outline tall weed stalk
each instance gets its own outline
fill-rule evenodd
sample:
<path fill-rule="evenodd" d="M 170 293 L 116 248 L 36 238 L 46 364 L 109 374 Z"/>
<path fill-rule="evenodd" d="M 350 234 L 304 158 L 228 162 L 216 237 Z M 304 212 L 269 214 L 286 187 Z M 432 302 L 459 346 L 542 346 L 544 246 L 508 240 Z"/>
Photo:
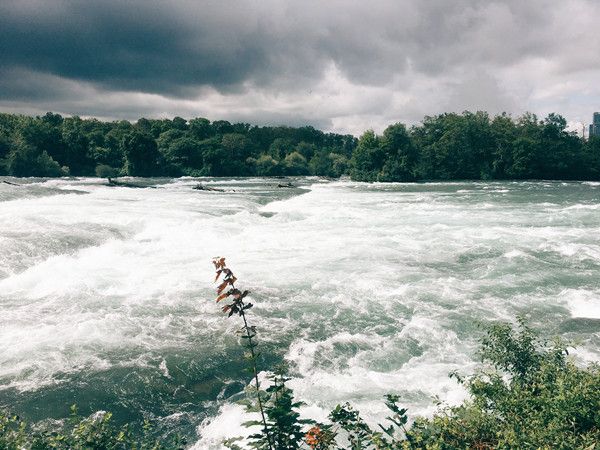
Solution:
<path fill-rule="evenodd" d="M 265 412 L 265 407 L 261 393 L 260 382 L 258 376 L 258 365 L 257 363 L 259 354 L 256 350 L 257 345 L 254 339 L 256 336 L 256 327 L 248 324 L 246 313 L 254 305 L 249 302 L 247 303 L 243 301 L 249 293 L 249 290 L 240 291 L 235 285 L 237 279 L 231 270 L 226 265 L 225 257 L 216 257 L 212 260 L 216 271 L 215 282 L 222 280 L 217 289 L 217 303 L 223 301 L 230 302 L 222 306 L 222 311 L 228 314 L 228 318 L 237 315 L 243 320 L 242 334 L 242 339 L 245 341 L 244 346 L 248 351 L 248 358 L 253 378 L 256 394 L 256 398 L 261 418 L 264 435 L 269 450 L 275 450 L 272 437 L 268 427 Z"/>

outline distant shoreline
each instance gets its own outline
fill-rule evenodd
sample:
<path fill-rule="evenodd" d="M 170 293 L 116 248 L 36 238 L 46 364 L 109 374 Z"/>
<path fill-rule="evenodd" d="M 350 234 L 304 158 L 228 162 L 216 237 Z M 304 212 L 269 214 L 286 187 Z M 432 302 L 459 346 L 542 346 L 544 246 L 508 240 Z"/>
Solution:
<path fill-rule="evenodd" d="M 424 118 L 420 125 L 409 127 L 401 123 L 391 124 L 380 136 L 368 129 L 359 137 L 323 132 L 312 127 L 256 126 L 219 120 L 211 122 L 205 118 L 141 119 L 134 123 L 126 121 L 103 122 L 95 119 L 67 118 L 51 113 L 38 117 L 0 113 L 0 175 L 22 177 L 96 176 L 110 180 L 126 176 L 149 177 L 251 177 L 320 176 L 335 179 L 348 175 L 352 181 L 405 182 L 535 180 L 600 181 L 600 137 L 594 136 L 587 140 L 567 130 L 566 119 L 554 113 L 541 120 L 533 114 L 526 114 L 516 119 L 504 114 L 492 116 L 484 112 L 465 112 L 461 114 L 449 113 Z"/>

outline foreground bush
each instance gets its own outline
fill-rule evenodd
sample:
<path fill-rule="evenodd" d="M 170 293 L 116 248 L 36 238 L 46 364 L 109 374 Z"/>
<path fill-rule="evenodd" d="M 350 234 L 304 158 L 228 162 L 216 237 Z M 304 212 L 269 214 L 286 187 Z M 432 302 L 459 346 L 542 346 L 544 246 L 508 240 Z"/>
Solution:
<path fill-rule="evenodd" d="M 17 416 L 0 412 L 0 450 L 44 450 L 49 449 L 72 450 L 155 450 L 182 449 L 184 445 L 183 441 L 176 437 L 167 442 L 160 442 L 151 437 L 152 428 L 149 422 L 145 422 L 141 432 L 135 433 L 126 425 L 118 427 L 112 422 L 112 413 L 98 412 L 87 418 L 78 417 L 76 408 L 72 406 L 72 414 L 65 424 L 58 426 L 42 425 L 30 426 Z"/>
<path fill-rule="evenodd" d="M 481 344 L 481 355 L 486 367 L 466 380 L 457 377 L 468 389 L 472 399 L 457 407 L 445 409 L 430 419 L 418 419 L 405 436 L 405 448 L 428 448 L 451 449 L 460 448 L 503 449 L 600 449 L 600 368 L 596 365 L 581 369 L 568 359 L 568 353 L 565 345 L 559 341 L 547 346 L 521 319 L 516 330 L 507 324 L 496 324 L 491 326 Z"/>

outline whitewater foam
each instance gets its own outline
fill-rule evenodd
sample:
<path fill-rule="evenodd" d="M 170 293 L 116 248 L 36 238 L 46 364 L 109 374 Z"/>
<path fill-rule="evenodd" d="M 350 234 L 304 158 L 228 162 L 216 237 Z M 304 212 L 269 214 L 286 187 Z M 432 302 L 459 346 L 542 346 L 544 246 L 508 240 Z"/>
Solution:
<path fill-rule="evenodd" d="M 30 180 L 30 185 L 0 201 L 0 337 L 0 404 L 10 403 L 26 415 L 34 412 L 33 403 L 59 411 L 66 399 L 117 412 L 124 403 L 172 426 L 185 426 L 189 435 L 201 434 L 195 448 L 218 448 L 222 438 L 241 431 L 231 426 L 247 419 L 242 408 L 232 403 L 247 382 L 235 331 L 240 325 L 223 317 L 214 302 L 211 257 L 225 255 L 243 287 L 252 290 L 252 322 L 257 325 L 266 369 L 279 362 L 288 362 L 296 395 L 304 402 L 303 415 L 323 419 L 335 404 L 351 400 L 372 424 L 385 419 L 384 393 L 397 392 L 412 416 L 434 412 L 434 395 L 453 405 L 465 397 L 464 390 L 447 375 L 456 369 L 467 375 L 474 369 L 479 325 L 493 319 L 513 320 L 517 314 L 528 313 L 533 324 L 554 333 L 567 319 L 600 319 L 597 307 L 600 262 L 599 217 L 595 186 L 581 183 L 482 183 L 370 184 L 293 179 L 301 189 L 280 189 L 273 180 L 186 178 L 157 181 L 151 189 L 108 187 L 102 179 Z M 593 359 L 600 335 L 571 325 L 568 336 L 581 342 L 581 353 Z M 198 182 L 216 185 L 226 192 L 193 191 Z"/>

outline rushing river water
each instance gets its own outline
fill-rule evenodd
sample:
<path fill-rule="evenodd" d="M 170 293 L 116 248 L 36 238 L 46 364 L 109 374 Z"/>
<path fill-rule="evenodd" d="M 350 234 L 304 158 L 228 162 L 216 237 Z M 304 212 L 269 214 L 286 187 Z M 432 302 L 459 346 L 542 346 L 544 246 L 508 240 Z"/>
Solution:
<path fill-rule="evenodd" d="M 234 318 L 227 320 L 214 302 L 212 256 L 226 256 L 242 287 L 252 291 L 252 321 L 257 325 L 266 368 L 286 361 L 293 378 L 290 384 L 305 403 L 304 414 L 318 419 L 339 402 L 350 401 L 373 421 L 383 416 L 383 394 L 397 392 L 412 415 L 434 412 L 434 395 L 449 403 L 461 401 L 465 393 L 447 374 L 455 370 L 468 375 L 477 365 L 476 351 L 481 322 L 524 315 L 547 336 L 560 335 L 578 343 L 577 358 L 583 361 L 600 360 L 600 183 L 521 182 L 487 183 L 365 184 L 314 179 L 292 180 L 297 188 L 277 188 L 278 179 L 202 180 L 205 185 L 220 188 L 224 192 L 194 191 L 195 179 L 138 180 L 145 188 L 110 187 L 98 179 L 10 180 L 23 186 L 0 185 L 0 404 L 31 420 L 66 417 L 70 405 L 76 402 L 84 415 L 100 409 L 113 411 L 118 421 L 139 421 L 143 416 L 157 420 L 161 432 L 183 431 L 198 448 L 206 448 L 231 434 L 231 424 L 242 420 L 242 408 L 233 402 L 248 380 L 235 331 L 240 325 Z"/>

